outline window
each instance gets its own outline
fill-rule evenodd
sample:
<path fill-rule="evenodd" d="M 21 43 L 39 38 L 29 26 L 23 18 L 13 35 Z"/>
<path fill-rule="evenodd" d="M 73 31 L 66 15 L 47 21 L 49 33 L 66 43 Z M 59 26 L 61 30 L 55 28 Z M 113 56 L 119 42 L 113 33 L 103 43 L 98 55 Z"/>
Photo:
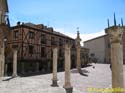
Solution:
<path fill-rule="evenodd" d="M 29 54 L 33 54 L 33 48 L 34 48 L 31 44 L 29 47 Z"/>
<path fill-rule="evenodd" d="M 75 48 L 75 42 L 72 42 L 72 48 Z"/>
<path fill-rule="evenodd" d="M 69 43 L 69 41 L 70 40 L 66 39 L 66 43 Z"/>
<path fill-rule="evenodd" d="M 90 56 L 93 57 L 96 55 L 93 53 L 91 53 Z"/>
<path fill-rule="evenodd" d="M 41 44 L 46 44 L 47 43 L 46 36 L 47 35 L 42 34 L 41 37 Z"/>
<path fill-rule="evenodd" d="M 59 49 L 59 57 L 63 57 L 63 53 L 62 49 Z"/>
<path fill-rule="evenodd" d="M 29 38 L 32 39 L 34 38 L 34 32 L 29 31 Z"/>
<path fill-rule="evenodd" d="M 18 31 L 14 31 L 14 38 L 18 38 L 19 34 L 19 32 Z"/>
<path fill-rule="evenodd" d="M 60 37 L 59 42 L 59 46 L 62 46 L 63 45 L 63 41 Z"/>
<path fill-rule="evenodd" d="M 46 55 L 46 48 L 45 47 L 41 47 L 41 57 L 45 57 Z"/>
<path fill-rule="evenodd" d="M 19 48 L 18 47 L 18 45 L 13 45 L 12 47 L 15 49 Z"/>
<path fill-rule="evenodd" d="M 55 37 L 51 37 L 51 45 L 56 45 Z"/>
<path fill-rule="evenodd" d="M 108 48 L 110 48 L 110 43 L 108 43 Z"/>

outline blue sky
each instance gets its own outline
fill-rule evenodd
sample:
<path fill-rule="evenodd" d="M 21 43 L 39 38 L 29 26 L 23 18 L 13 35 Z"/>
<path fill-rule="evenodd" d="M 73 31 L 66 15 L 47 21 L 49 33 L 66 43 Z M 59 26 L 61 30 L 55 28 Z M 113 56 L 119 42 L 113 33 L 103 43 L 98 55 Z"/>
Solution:
<path fill-rule="evenodd" d="M 80 29 L 80 33 L 82 34 L 86 34 L 97 33 L 101 31 L 107 27 L 107 18 L 111 19 L 110 20 L 110 24 L 113 24 L 113 14 L 115 11 L 117 19 L 117 23 L 120 23 L 120 20 L 121 16 L 124 20 L 125 18 L 125 0 L 8 0 L 9 8 L 9 13 L 10 21 L 12 25 L 16 24 L 16 21 L 26 22 L 30 22 L 38 24 L 44 24 L 48 26 L 51 26 L 58 30 L 62 30 L 66 33 L 67 32 L 72 34 L 72 33 L 76 34 L 77 27 L 81 28 Z"/>

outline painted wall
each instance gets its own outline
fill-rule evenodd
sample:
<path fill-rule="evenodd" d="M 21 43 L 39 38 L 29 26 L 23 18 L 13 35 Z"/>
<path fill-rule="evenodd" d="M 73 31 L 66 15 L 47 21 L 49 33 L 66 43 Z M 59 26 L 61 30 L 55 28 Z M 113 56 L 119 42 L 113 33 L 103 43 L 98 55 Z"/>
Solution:
<path fill-rule="evenodd" d="M 100 36 L 102 37 L 98 37 L 94 39 L 86 41 L 85 43 L 84 41 L 84 47 L 85 47 L 90 49 L 89 55 L 93 54 L 91 53 L 95 54 L 95 58 L 97 58 L 99 63 L 104 63 L 105 61 L 105 36 Z"/>

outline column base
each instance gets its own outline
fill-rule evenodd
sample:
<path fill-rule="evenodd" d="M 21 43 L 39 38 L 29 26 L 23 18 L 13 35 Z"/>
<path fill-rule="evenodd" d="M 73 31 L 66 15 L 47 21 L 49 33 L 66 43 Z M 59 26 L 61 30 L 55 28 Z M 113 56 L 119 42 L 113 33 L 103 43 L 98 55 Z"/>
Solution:
<path fill-rule="evenodd" d="M 82 72 L 81 68 L 79 68 L 77 69 L 79 73 Z"/>
<path fill-rule="evenodd" d="M 18 76 L 19 75 L 12 75 L 12 78 L 14 78 Z"/>
<path fill-rule="evenodd" d="M 0 82 L 2 82 L 3 78 L 4 77 L 0 77 Z"/>
<path fill-rule="evenodd" d="M 57 80 L 52 80 L 52 85 L 50 86 L 54 87 L 58 87 Z"/>
<path fill-rule="evenodd" d="M 66 92 L 67 93 L 73 93 L 73 87 L 69 87 L 71 88 L 65 88 Z"/>

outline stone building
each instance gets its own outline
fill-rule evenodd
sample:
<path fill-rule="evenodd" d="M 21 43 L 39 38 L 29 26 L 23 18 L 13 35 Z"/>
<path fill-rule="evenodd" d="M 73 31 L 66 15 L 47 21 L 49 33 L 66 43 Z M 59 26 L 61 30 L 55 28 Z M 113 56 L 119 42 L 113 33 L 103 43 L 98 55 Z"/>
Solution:
<path fill-rule="evenodd" d="M 64 50 L 63 52 L 64 44 L 66 43 L 70 43 L 72 46 L 72 64 L 74 64 L 75 60 L 73 56 L 75 56 L 75 54 L 73 53 L 75 46 L 75 40 L 65 35 L 60 33 L 53 30 L 53 28 L 49 28 L 41 24 L 37 25 L 31 23 L 21 24 L 18 22 L 17 26 L 11 27 L 11 35 L 10 33 L 11 38 L 6 42 L 6 62 L 8 65 L 8 71 L 10 71 L 12 66 L 11 59 L 12 61 L 12 52 L 13 48 L 17 48 L 18 50 L 18 72 L 23 72 L 21 73 L 27 72 L 44 71 L 44 70 L 49 71 L 52 69 L 52 49 L 54 46 L 58 46 L 58 51 L 59 49 L 58 56 L 58 61 L 59 59 L 58 67 L 59 69 L 63 69 L 63 63 L 62 63 L 64 60 Z"/>
<path fill-rule="evenodd" d="M 40 72 L 38 71 L 45 72 L 51 72 L 52 70 L 52 56 L 53 58 L 52 48 L 55 46 L 57 46 L 58 50 L 58 70 L 64 70 L 64 47 L 65 43 L 67 43 L 71 45 L 71 67 L 74 68 L 76 64 L 76 50 L 75 39 L 74 39 L 59 32 L 54 31 L 53 28 L 48 27 L 43 25 L 44 24 L 38 24 L 38 25 L 30 23 L 22 23 L 22 25 L 19 21 L 16 26 L 11 27 L 10 35 L 10 39 L 6 41 L 6 68 L 8 73 L 12 72 L 12 54 L 13 48 L 17 48 L 18 50 L 18 73 L 23 73 L 21 74 L 27 73 Z M 86 56 L 88 52 L 86 52 L 85 54 L 85 57 Z M 83 56 L 84 56 L 84 55 L 82 52 Z"/>
<path fill-rule="evenodd" d="M 111 61 L 111 53 L 110 49 L 111 51 L 111 46 L 109 40 L 109 36 L 108 38 L 107 32 L 105 35 L 97 37 L 93 39 L 85 41 L 84 44 L 85 47 L 90 49 L 89 55 L 92 55 L 93 54 L 96 59 L 97 57 L 98 62 L 101 63 L 110 63 Z M 123 44 L 123 62 L 125 65 L 125 32 L 123 32 L 122 42 Z M 115 25 L 113 26 L 109 27 L 113 30 L 118 26 Z M 122 25 L 121 28 L 122 26 L 125 30 L 125 26 Z"/>
<path fill-rule="evenodd" d="M 107 38 L 106 35 L 102 35 L 104 36 L 97 37 L 93 39 L 85 41 L 84 43 L 84 47 L 89 48 L 90 49 L 89 56 L 93 56 L 92 55 L 96 58 L 97 58 L 98 62 L 101 63 L 105 63 L 106 57 L 106 50 L 107 46 L 106 39 Z"/>
<path fill-rule="evenodd" d="M 111 56 L 110 51 L 110 45 L 108 35 L 107 34 L 90 40 L 84 42 L 84 45 L 85 47 L 90 49 L 89 55 L 90 57 L 93 53 L 94 55 L 94 57 L 98 59 L 96 60 L 100 63 L 110 63 L 111 58 L 109 57 Z M 123 62 L 125 63 L 125 36 L 124 38 L 125 34 L 125 31 L 123 34 L 123 59 L 124 61 Z"/>

